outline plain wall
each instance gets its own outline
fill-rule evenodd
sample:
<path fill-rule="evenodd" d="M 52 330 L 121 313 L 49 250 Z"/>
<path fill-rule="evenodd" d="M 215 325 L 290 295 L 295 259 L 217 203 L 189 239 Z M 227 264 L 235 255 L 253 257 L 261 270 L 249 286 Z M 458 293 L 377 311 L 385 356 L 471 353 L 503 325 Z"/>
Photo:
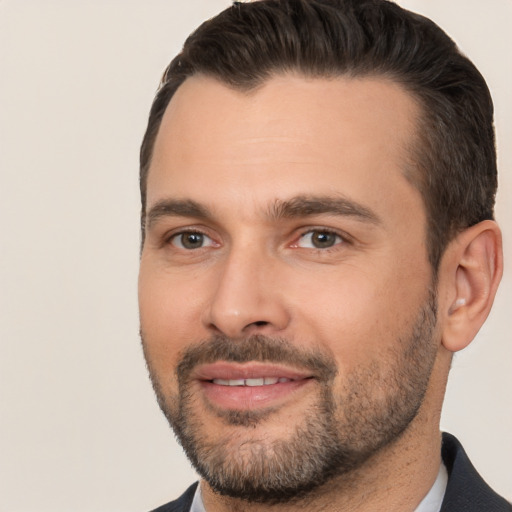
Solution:
<path fill-rule="evenodd" d="M 148 381 L 139 342 L 136 291 L 139 239 L 138 152 L 152 98 L 163 69 L 187 36 L 199 23 L 230 3 L 226 0 L 90 0 L 84 3 L 65 0 L 4 0 L 0 2 L 0 337 L 0 512 L 131 512 L 148 510 L 180 494 L 195 477 L 156 404 Z M 512 500 L 512 481 L 509 468 L 512 452 L 512 413 L 511 274 L 507 271 L 490 318 L 472 345 L 454 360 L 441 427 L 459 436 L 477 468 L 495 489 Z M 505 259 L 512 261 L 512 59 L 512 2 L 505 0 L 402 0 L 400 4 L 433 17 L 460 45 L 487 77 L 495 102 L 501 179 L 496 213 L 505 233 Z"/>

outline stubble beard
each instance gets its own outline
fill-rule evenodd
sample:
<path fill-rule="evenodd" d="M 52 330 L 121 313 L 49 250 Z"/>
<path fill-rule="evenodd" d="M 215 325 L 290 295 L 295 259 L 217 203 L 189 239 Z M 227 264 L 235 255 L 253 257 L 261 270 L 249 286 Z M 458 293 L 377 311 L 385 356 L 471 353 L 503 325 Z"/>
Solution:
<path fill-rule="evenodd" d="M 337 372 L 336 364 L 328 354 L 303 350 L 287 341 L 258 335 L 235 341 L 218 335 L 184 351 L 177 369 L 178 393 L 172 396 L 165 392 L 159 378 L 152 369 L 145 341 L 143 345 L 150 376 L 160 407 L 167 418 L 186 454 L 201 477 L 219 494 L 248 501 L 271 505 L 303 499 L 335 477 L 347 474 L 364 464 L 369 458 L 400 437 L 418 413 L 426 392 L 438 348 L 433 338 L 436 320 L 436 292 L 431 291 L 408 334 L 400 338 L 386 362 L 375 361 L 355 370 L 346 378 L 342 391 L 334 395 L 333 382 Z M 204 403 L 191 394 L 190 373 L 197 365 L 221 360 L 236 362 L 264 361 L 290 365 L 310 371 L 316 376 L 316 397 L 305 410 L 299 412 L 302 418 L 285 438 L 271 439 L 265 435 L 264 422 L 276 412 L 272 409 L 249 411 L 218 410 L 206 404 L 209 415 L 204 415 Z M 210 437 L 207 422 L 212 413 L 226 425 L 226 434 L 215 438 Z"/>

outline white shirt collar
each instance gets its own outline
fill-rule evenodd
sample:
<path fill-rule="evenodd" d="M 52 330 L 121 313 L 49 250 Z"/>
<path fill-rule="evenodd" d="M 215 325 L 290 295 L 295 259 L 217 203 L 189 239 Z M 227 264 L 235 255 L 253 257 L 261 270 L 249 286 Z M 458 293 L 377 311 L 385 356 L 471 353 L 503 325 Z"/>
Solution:
<path fill-rule="evenodd" d="M 439 512 L 443 501 L 448 481 L 448 473 L 444 463 L 441 463 L 437 478 L 430 490 L 417 507 L 414 512 Z"/>
<path fill-rule="evenodd" d="M 202 499 L 200 487 L 201 487 L 199 483 L 196 489 L 193 501 L 190 510 L 190 512 L 206 512 Z"/>

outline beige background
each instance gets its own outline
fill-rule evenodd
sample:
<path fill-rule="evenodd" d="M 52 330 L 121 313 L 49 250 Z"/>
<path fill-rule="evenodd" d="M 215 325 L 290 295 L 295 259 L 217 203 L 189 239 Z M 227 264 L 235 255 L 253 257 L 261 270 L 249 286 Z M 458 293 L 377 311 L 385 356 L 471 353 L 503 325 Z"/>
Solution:
<path fill-rule="evenodd" d="M 0 282 L 1 304 L 0 331 L 0 511 L 19 512 L 131 512 L 147 510 L 179 494 L 195 478 L 154 402 L 139 348 L 136 292 L 139 235 L 137 173 L 138 150 L 153 94 L 164 66 L 178 50 L 186 35 L 200 22 L 230 3 L 226 0 L 88 0 L 4 0 L 0 2 Z M 511 273 L 507 272 L 490 319 L 472 346 L 455 359 L 442 426 L 459 436 L 482 474 L 499 491 L 512 500 L 510 469 L 512 450 L 512 414 Z M 506 258 L 510 263 L 512 252 L 512 0 L 404 0 L 400 3 L 428 14 L 451 34 L 487 77 L 496 102 L 501 179 L 497 213 L 506 235 Z"/>

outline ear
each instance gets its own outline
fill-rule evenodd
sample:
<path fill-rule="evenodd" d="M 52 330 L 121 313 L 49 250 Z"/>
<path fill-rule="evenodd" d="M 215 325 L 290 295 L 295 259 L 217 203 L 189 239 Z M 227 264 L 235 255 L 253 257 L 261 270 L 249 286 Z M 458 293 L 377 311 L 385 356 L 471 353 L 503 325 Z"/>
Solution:
<path fill-rule="evenodd" d="M 439 318 L 442 322 L 442 344 L 448 351 L 455 352 L 464 348 L 472 341 L 489 314 L 503 271 L 503 260 L 501 232 L 495 221 L 485 220 L 463 231 L 449 244 L 443 256 L 439 271 Z"/>

